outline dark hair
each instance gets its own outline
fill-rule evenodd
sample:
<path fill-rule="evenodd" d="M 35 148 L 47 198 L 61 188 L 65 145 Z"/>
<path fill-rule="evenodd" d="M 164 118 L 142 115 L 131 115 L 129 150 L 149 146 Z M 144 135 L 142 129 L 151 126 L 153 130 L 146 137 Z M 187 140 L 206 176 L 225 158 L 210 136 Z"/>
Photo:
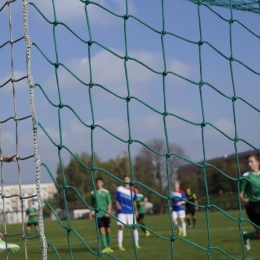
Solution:
<path fill-rule="evenodd" d="M 259 156 L 256 154 L 252 154 L 248 156 L 247 159 L 247 160 L 252 157 L 258 161 L 259 163 L 260 161 Z"/>
<path fill-rule="evenodd" d="M 104 182 L 103 179 L 104 178 L 98 177 L 95 179 L 95 182 L 100 181 Z"/>

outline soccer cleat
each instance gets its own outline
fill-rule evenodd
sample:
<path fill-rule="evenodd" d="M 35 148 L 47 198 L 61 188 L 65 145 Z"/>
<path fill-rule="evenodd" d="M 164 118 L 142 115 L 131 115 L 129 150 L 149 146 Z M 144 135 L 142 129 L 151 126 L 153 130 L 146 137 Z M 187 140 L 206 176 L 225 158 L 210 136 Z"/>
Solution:
<path fill-rule="evenodd" d="M 109 250 L 109 252 L 113 253 L 115 251 L 109 247 L 110 252 Z"/>
<path fill-rule="evenodd" d="M 150 232 L 147 230 L 145 230 L 145 235 L 146 237 L 150 236 Z"/>
<path fill-rule="evenodd" d="M 191 225 L 189 225 L 188 228 L 191 228 Z"/>
<path fill-rule="evenodd" d="M 111 252 L 109 247 L 105 248 L 101 251 L 104 252 Z"/>
<path fill-rule="evenodd" d="M 178 236 L 182 236 L 182 229 L 179 229 Z"/>
<path fill-rule="evenodd" d="M 19 250 L 19 246 L 15 244 L 7 243 L 7 248 L 6 245 L 5 240 L 4 242 L 1 238 L 0 240 L 0 252 L 15 253 Z"/>
<path fill-rule="evenodd" d="M 187 234 L 183 234 L 182 237 L 187 237 Z"/>
<path fill-rule="evenodd" d="M 136 245 L 137 250 L 138 249 L 140 249 L 142 248 L 138 245 Z"/>
<path fill-rule="evenodd" d="M 119 250 L 122 251 L 126 251 L 126 249 L 122 247 L 119 247 Z"/>
<path fill-rule="evenodd" d="M 250 244 L 250 240 L 249 239 L 245 239 L 244 237 L 244 245 L 246 249 L 246 250 L 250 250 L 251 248 Z M 243 238 L 244 236 L 247 232 L 244 231 L 243 234 Z"/>

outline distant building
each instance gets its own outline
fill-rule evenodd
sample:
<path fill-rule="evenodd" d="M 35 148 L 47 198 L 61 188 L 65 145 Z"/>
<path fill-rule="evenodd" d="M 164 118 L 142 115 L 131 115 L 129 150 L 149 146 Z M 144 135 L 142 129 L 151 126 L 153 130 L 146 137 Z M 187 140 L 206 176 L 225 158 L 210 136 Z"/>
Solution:
<path fill-rule="evenodd" d="M 46 200 L 50 198 L 53 198 L 57 191 L 56 187 L 54 183 L 41 183 L 40 186 L 40 192 L 43 199 Z M 17 196 L 13 196 L 15 197 L 6 198 L 4 199 L 5 203 L 5 212 L 12 211 L 21 211 L 22 209 L 21 201 L 19 197 Z M 22 184 L 21 189 L 21 195 L 24 197 L 32 196 L 37 194 L 36 189 L 36 184 Z M 20 195 L 19 185 L 5 185 L 3 189 L 3 193 L 5 196 Z M 25 210 L 28 206 L 28 199 L 23 199 L 23 206 Z M 0 199 L 0 212 L 3 212 L 3 199 Z M 2 196 L 2 190 L 0 186 L 0 193 Z M 36 200 L 36 197 L 33 199 Z"/>
<path fill-rule="evenodd" d="M 203 167 L 201 167 L 190 163 L 179 167 L 178 171 L 177 172 L 177 177 L 179 181 L 181 181 L 185 178 L 192 175 L 197 175 L 200 190 L 204 189 L 204 188 Z M 248 169 L 247 162 L 247 157 L 252 154 L 256 154 L 259 155 L 259 152 L 258 152 L 254 150 L 248 150 L 250 151 L 242 152 L 238 153 L 239 163 L 240 163 L 241 173 L 243 173 Z M 224 155 L 223 157 L 219 157 L 207 160 L 207 163 L 209 163 L 213 165 L 219 162 L 225 161 L 226 162 L 232 164 L 232 163 L 236 163 L 236 154 L 232 154 L 230 155 Z M 201 162 L 197 162 L 197 164 L 203 165 L 203 161 L 199 161 Z"/>

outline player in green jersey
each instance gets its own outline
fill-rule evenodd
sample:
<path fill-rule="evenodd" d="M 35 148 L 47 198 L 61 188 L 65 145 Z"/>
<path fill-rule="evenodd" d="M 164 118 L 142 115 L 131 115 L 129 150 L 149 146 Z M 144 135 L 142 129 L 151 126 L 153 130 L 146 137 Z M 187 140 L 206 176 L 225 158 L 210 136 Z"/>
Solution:
<path fill-rule="evenodd" d="M 91 193 L 91 201 L 90 205 L 94 208 L 98 207 L 100 209 L 104 209 L 100 210 L 97 214 L 97 218 L 98 226 L 103 244 L 105 248 L 101 251 L 103 252 L 113 252 L 113 251 L 110 247 L 111 238 L 110 233 L 111 233 L 110 226 L 110 218 L 109 214 L 106 213 L 107 212 L 110 213 L 112 204 L 111 197 L 109 191 L 103 188 L 104 183 L 102 177 L 101 179 L 100 177 L 95 180 L 96 184 L 96 192 L 95 194 L 93 190 Z M 90 221 L 93 221 L 93 218 L 91 213 L 90 212 L 89 217 Z M 105 212 L 103 211 L 103 210 L 107 211 Z"/>
<path fill-rule="evenodd" d="M 141 195 L 136 187 L 135 191 L 137 194 L 137 198 L 136 202 L 138 213 L 138 215 L 137 222 L 143 226 L 145 226 L 140 228 L 142 229 L 143 233 L 144 232 L 146 236 L 150 236 L 150 233 L 145 227 L 146 226 L 144 222 L 144 216 L 146 212 L 145 204 L 148 202 L 147 197 L 146 199 L 142 193 Z"/>
<path fill-rule="evenodd" d="M 4 235 L 1 231 L 0 233 L 0 252 L 14 253 L 18 251 L 19 250 L 19 246 L 15 244 L 8 243 L 1 238 L 4 238 Z M 5 162 L 16 162 L 16 157 L 11 155 L 4 155 L 6 156 L 2 156 L 2 160 Z"/>
<path fill-rule="evenodd" d="M 240 197 L 242 202 L 247 204 L 246 207 L 246 211 L 249 218 L 252 222 L 258 226 L 260 226 L 260 188 L 257 187 L 254 184 L 258 185 L 260 187 L 260 168 L 259 170 L 260 163 L 259 159 L 257 155 L 253 154 L 248 157 L 248 165 L 250 170 L 243 175 L 243 179 L 241 183 L 240 191 Z M 250 239 L 260 239 L 260 228 L 255 226 L 255 232 L 247 233 L 245 231 L 243 237 L 246 250 L 250 250 Z"/>
<path fill-rule="evenodd" d="M 26 214 L 28 217 L 26 232 L 26 237 L 29 237 L 30 235 L 31 226 L 34 225 L 36 231 L 36 235 L 38 235 L 40 234 L 39 230 L 38 219 L 38 211 L 36 207 L 33 207 L 33 201 L 31 200 L 29 200 L 28 203 L 29 206 L 26 211 Z"/>

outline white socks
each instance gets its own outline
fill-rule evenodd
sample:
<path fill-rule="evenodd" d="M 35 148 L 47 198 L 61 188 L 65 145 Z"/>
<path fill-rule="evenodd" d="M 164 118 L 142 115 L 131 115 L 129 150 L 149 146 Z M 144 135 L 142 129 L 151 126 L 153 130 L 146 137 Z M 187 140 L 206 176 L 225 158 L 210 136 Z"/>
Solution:
<path fill-rule="evenodd" d="M 135 244 L 138 245 L 139 239 L 139 235 L 137 229 L 135 229 L 134 232 Z"/>
<path fill-rule="evenodd" d="M 176 222 L 178 221 L 174 222 L 175 225 L 178 229 L 179 231 L 181 228 L 178 222 Z"/>
<path fill-rule="evenodd" d="M 183 221 L 182 226 L 183 235 L 186 235 L 186 223 L 184 222 Z"/>
<path fill-rule="evenodd" d="M 121 247 L 122 247 L 123 237 L 123 230 L 118 230 L 118 246 Z"/>

